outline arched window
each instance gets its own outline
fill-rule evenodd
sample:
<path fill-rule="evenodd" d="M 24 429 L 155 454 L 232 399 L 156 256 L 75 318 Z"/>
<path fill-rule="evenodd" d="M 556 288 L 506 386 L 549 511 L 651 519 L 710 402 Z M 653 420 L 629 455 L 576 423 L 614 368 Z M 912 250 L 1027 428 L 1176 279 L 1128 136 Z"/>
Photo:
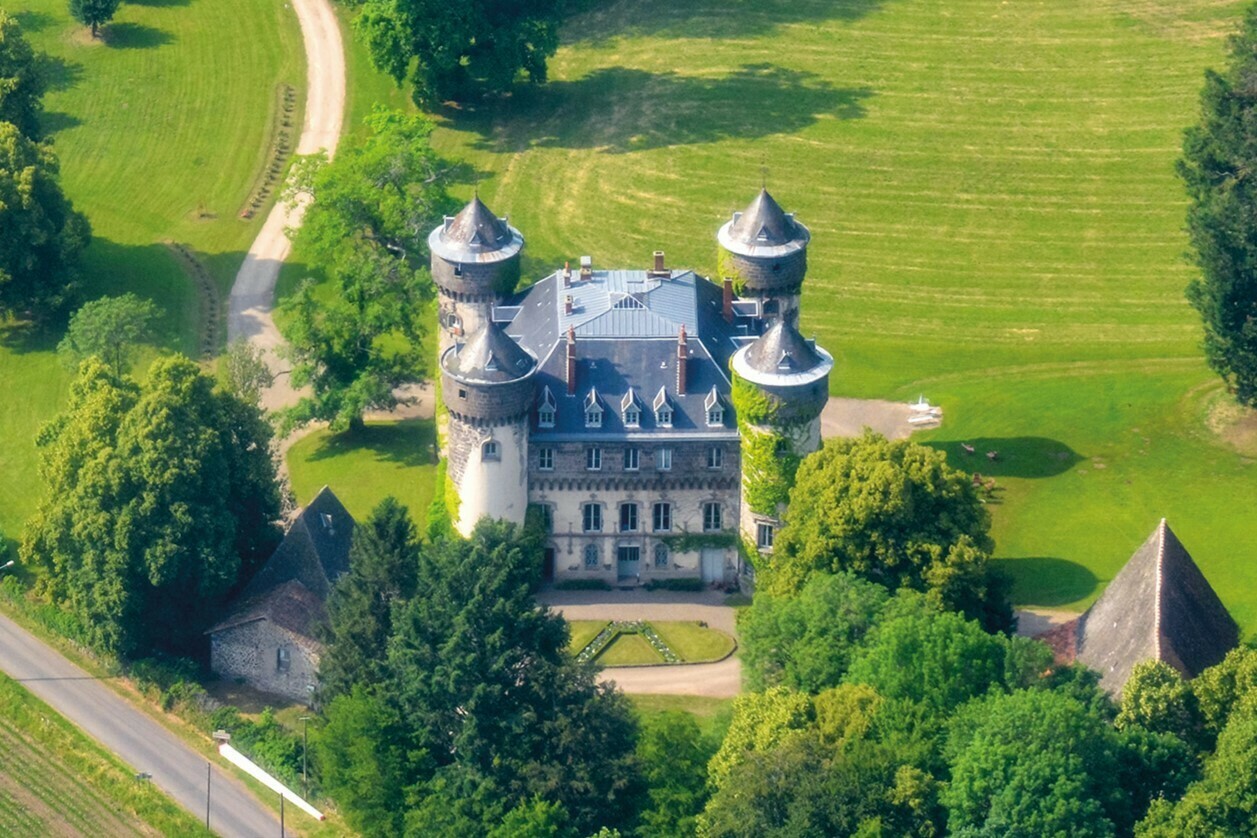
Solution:
<path fill-rule="evenodd" d="M 596 544 L 591 543 L 584 546 L 584 565 L 587 570 L 597 569 L 600 563 L 598 548 Z"/>
<path fill-rule="evenodd" d="M 654 547 L 654 566 L 657 568 L 666 569 L 669 565 L 669 551 L 667 546 L 662 543 L 657 543 Z"/>
<path fill-rule="evenodd" d="M 496 461 L 500 459 L 500 450 L 498 442 L 490 439 L 482 442 L 482 461 Z"/>

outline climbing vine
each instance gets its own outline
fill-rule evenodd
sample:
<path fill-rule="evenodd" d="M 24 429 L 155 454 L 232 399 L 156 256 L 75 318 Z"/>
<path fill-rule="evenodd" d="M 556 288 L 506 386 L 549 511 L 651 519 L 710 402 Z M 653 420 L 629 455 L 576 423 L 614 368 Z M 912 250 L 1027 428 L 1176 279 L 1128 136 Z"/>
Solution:
<path fill-rule="evenodd" d="M 717 253 L 717 275 L 722 278 L 727 277 L 732 278 L 734 294 L 742 296 L 747 282 L 735 265 L 731 254 L 720 246 Z"/>
<path fill-rule="evenodd" d="M 752 512 L 774 518 L 779 516 L 779 506 L 786 504 L 801 458 L 796 452 L 789 435 L 789 431 L 800 429 L 804 423 L 800 421 L 785 422 L 781 416 L 782 401 L 735 374 L 732 378 L 732 401 L 738 417 L 742 439 L 741 444 L 745 501 Z"/>
<path fill-rule="evenodd" d="M 661 536 L 658 540 L 665 544 L 673 553 L 685 553 L 696 552 L 704 548 L 728 548 L 736 545 L 737 537 L 733 532 L 719 532 L 691 533 L 687 531 L 677 535 Z"/>

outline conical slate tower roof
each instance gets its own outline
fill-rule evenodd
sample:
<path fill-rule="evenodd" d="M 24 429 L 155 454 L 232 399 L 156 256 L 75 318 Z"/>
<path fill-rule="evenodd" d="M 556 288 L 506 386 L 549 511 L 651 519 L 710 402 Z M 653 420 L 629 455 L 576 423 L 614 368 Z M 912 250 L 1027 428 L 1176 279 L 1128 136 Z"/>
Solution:
<path fill-rule="evenodd" d="M 800 227 L 794 219 L 786 214 L 766 189 L 763 188 L 743 213 L 737 216 L 730 226 L 728 234 L 731 239 L 748 245 L 763 246 L 774 246 L 783 245 L 802 237 Z"/>
<path fill-rule="evenodd" d="M 1101 686 L 1112 695 L 1119 695 L 1136 663 L 1146 660 L 1161 660 L 1189 678 L 1220 661 L 1238 643 L 1238 627 L 1181 542 L 1163 521 L 1120 571 L 1103 594 L 1081 618 L 1077 636 L 1077 659 L 1101 673 Z"/>
<path fill-rule="evenodd" d="M 501 330 L 498 325 L 491 323 L 478 331 L 464 344 L 447 351 L 442 360 L 447 372 L 456 378 L 471 381 L 497 383 L 517 380 L 530 374 L 536 367 L 535 359 Z"/>
<path fill-rule="evenodd" d="M 486 250 L 494 250 L 508 245 L 512 240 L 512 233 L 505 221 L 497 217 L 476 195 L 444 228 L 440 236 L 446 243 L 463 245 Z"/>
<path fill-rule="evenodd" d="M 806 372 L 820 365 L 823 359 L 811 344 L 791 325 L 780 319 L 772 324 L 746 351 L 746 362 L 751 368 L 766 374 L 786 374 Z"/>

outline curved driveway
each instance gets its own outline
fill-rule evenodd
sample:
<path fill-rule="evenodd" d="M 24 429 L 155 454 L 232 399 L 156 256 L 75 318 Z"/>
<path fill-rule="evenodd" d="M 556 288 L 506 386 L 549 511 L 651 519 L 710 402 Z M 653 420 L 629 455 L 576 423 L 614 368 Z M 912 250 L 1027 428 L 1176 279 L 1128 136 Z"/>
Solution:
<path fill-rule="evenodd" d="M 263 407 L 273 409 L 292 404 L 297 396 L 282 373 L 287 368 L 277 354 L 284 341 L 274 323 L 272 315 L 275 286 L 281 266 L 292 248 L 285 229 L 300 227 L 307 201 L 300 199 L 294 207 L 278 201 L 266 219 L 234 281 L 228 301 L 228 341 L 247 339 L 263 350 L 272 373 L 278 375 L 276 382 L 263 396 Z M 305 116 L 296 152 L 303 155 L 325 150 L 330 158 L 335 152 L 342 131 L 346 84 L 344 53 L 339 24 L 328 0 L 292 0 L 302 31 L 308 67 Z"/>

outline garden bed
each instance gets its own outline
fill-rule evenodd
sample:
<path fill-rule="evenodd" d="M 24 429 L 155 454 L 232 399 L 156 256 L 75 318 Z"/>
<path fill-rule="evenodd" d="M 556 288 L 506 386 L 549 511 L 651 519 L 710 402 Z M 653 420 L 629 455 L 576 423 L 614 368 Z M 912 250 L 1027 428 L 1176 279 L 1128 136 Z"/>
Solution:
<path fill-rule="evenodd" d="M 593 660 L 604 666 L 629 666 L 698 663 L 719 660 L 729 655 L 736 645 L 733 639 L 698 622 L 676 621 L 647 622 L 643 621 L 572 621 L 570 651 L 581 661 Z"/>

